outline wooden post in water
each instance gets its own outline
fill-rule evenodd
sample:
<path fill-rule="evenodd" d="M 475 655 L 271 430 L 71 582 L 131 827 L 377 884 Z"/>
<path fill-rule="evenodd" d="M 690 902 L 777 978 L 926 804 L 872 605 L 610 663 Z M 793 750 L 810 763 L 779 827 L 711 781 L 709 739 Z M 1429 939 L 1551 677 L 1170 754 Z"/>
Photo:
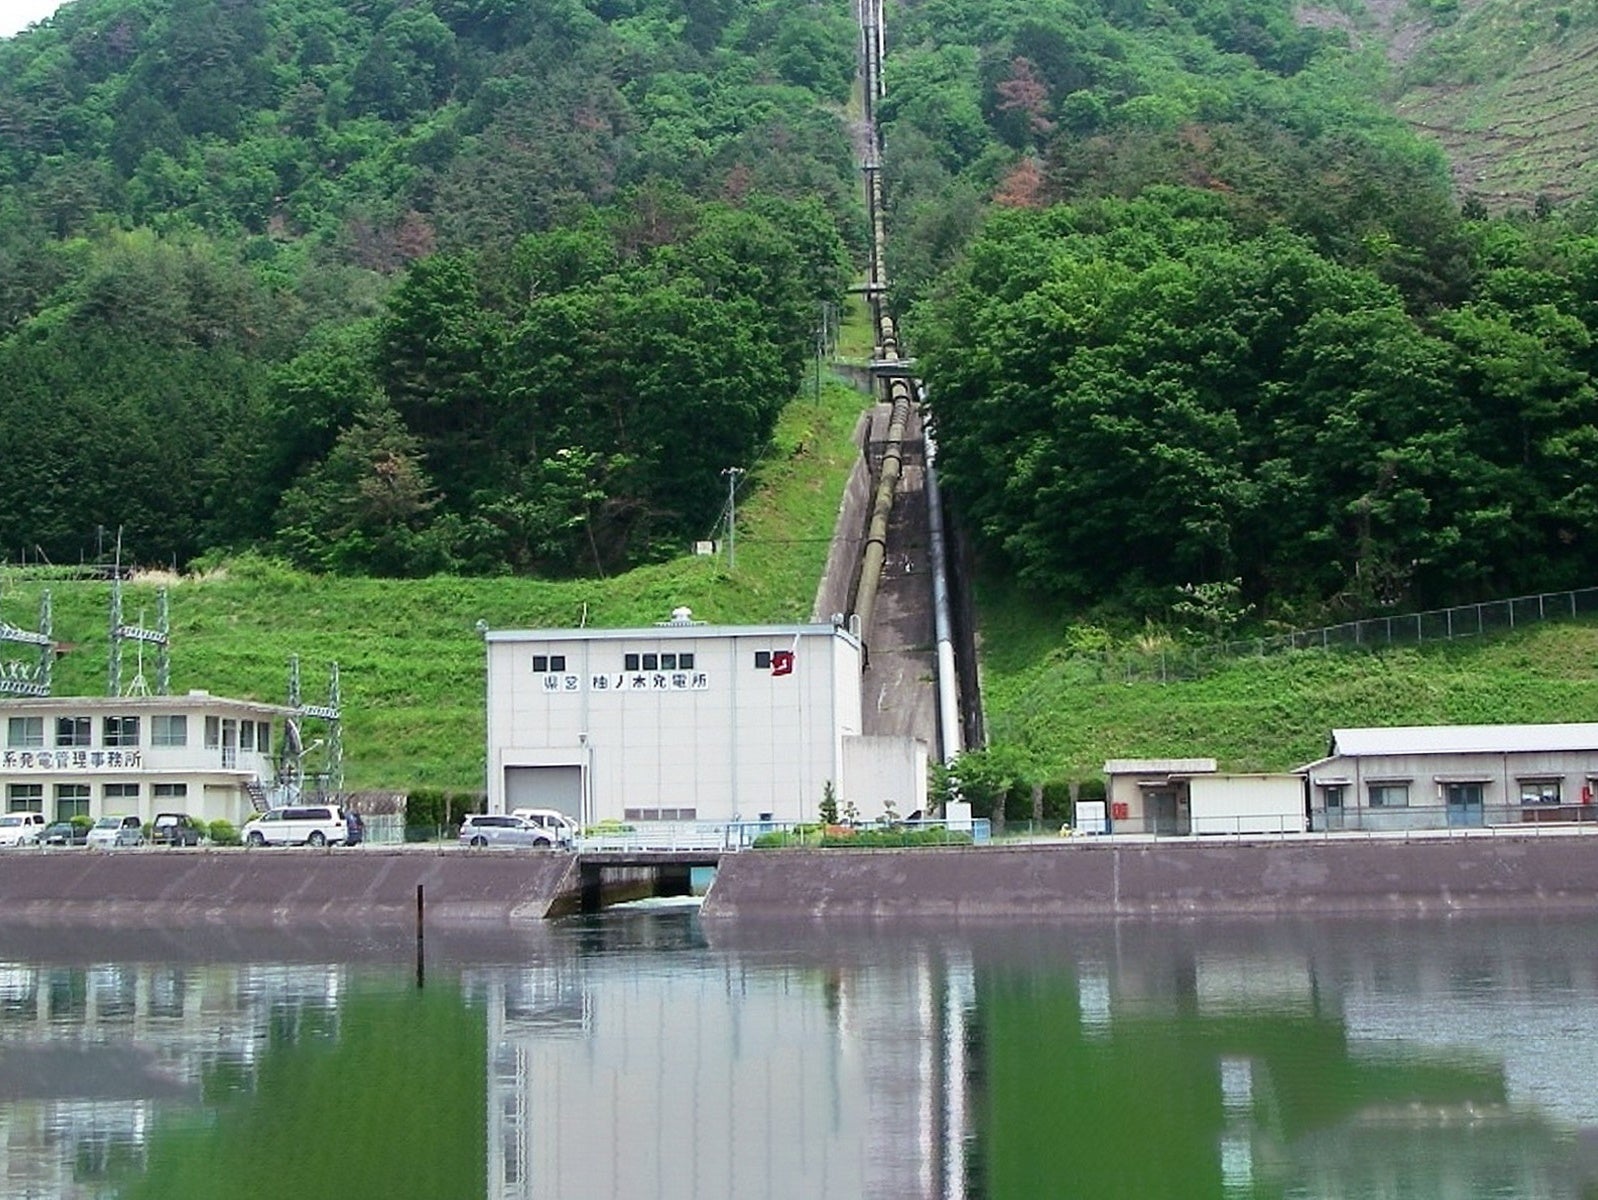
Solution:
<path fill-rule="evenodd" d="M 419 990 L 423 987 L 425 976 L 424 927 L 425 900 L 423 884 L 418 883 L 416 890 L 416 984 Z"/>

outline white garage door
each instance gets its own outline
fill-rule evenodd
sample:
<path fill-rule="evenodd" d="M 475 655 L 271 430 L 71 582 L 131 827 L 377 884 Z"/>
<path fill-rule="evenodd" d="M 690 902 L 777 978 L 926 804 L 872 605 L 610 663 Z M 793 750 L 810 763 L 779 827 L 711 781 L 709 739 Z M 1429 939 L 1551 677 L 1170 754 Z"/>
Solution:
<path fill-rule="evenodd" d="M 582 817 L 581 766 L 509 767 L 505 768 L 505 790 L 507 811 L 523 808 L 550 808 L 565 813 L 581 823 Z"/>

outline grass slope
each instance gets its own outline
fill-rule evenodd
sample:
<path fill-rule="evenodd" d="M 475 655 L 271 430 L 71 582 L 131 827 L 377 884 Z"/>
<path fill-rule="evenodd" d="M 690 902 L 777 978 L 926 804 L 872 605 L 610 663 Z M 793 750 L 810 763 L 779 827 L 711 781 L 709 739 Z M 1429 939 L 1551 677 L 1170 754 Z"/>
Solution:
<path fill-rule="evenodd" d="M 415 581 L 315 577 L 253 558 L 195 577 L 143 578 L 124 589 L 124 619 L 153 626 L 158 586 L 168 586 L 173 693 L 194 689 L 279 703 L 287 697 L 289 659 L 299 655 L 304 701 L 322 703 L 330 663 L 340 665 L 347 787 L 354 789 L 430 787 L 477 789 L 484 778 L 484 649 L 474 626 L 481 619 L 494 628 L 646 626 L 667 618 L 675 606 L 688 605 L 699 619 L 720 623 L 786 622 L 808 620 L 845 480 L 859 452 L 850 439 L 865 397 L 835 382 L 788 405 L 770 453 L 746 481 L 738 505 L 737 569 L 728 571 L 725 558 L 684 557 L 608 579 L 559 582 L 441 577 Z M 0 619 L 29 630 L 36 626 L 40 592 L 51 589 L 55 638 L 76 646 L 56 664 L 54 695 L 105 695 L 107 685 L 108 584 L 1 578 Z M 133 646 L 124 649 L 124 688 L 139 670 Z M 143 672 L 153 685 L 155 664 L 147 652 Z M 0 658 L 25 658 L 7 645 Z"/>
<path fill-rule="evenodd" d="M 1592 86 L 1593 63 L 1598 62 L 1598 0 L 1571 0 L 1555 5 L 1540 0 L 1363 0 L 1358 4 L 1303 4 L 1299 15 L 1307 23 L 1345 28 L 1356 46 L 1380 46 L 1394 71 L 1394 106 L 1399 115 L 1445 150 L 1459 194 L 1476 198 L 1494 211 L 1529 209 L 1540 196 L 1559 204 L 1598 190 L 1598 104 Z"/>
<path fill-rule="evenodd" d="M 1021 593 L 990 585 L 981 597 L 983 695 L 991 741 L 1020 746 L 1034 780 L 1095 780 L 1107 759 L 1118 757 L 1215 757 L 1224 769 L 1249 771 L 1289 769 L 1325 754 L 1331 728 L 1358 726 L 1584 721 L 1598 719 L 1598 625 L 1550 622 L 1509 635 L 1373 653 L 1309 651 L 1240 660 L 1200 681 L 1162 684 L 1105 679 L 1099 655 L 1073 649 L 1102 643 L 1103 635 L 1072 623 L 1071 617 Z"/>

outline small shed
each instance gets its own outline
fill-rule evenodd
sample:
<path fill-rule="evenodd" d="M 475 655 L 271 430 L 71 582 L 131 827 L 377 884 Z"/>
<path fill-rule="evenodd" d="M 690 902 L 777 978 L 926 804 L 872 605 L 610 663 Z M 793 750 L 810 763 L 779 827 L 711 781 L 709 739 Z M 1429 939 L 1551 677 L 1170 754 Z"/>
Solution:
<path fill-rule="evenodd" d="M 1191 829 L 1190 799 L 1192 778 L 1217 772 L 1216 760 L 1208 758 L 1180 759 L 1123 759 L 1106 761 L 1103 769 L 1107 778 L 1106 797 L 1108 803 L 1110 832 L 1142 832 L 1169 836 L 1186 835 Z"/>

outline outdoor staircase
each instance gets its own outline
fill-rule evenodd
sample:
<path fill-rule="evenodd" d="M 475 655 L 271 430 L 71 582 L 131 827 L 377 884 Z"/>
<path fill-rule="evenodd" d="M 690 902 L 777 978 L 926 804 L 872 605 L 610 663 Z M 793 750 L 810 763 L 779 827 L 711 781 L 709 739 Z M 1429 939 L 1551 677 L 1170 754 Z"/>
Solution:
<path fill-rule="evenodd" d="M 245 782 L 245 789 L 250 797 L 253 809 L 257 812 L 266 812 L 270 806 L 268 795 L 266 789 L 259 779 L 252 779 Z"/>

